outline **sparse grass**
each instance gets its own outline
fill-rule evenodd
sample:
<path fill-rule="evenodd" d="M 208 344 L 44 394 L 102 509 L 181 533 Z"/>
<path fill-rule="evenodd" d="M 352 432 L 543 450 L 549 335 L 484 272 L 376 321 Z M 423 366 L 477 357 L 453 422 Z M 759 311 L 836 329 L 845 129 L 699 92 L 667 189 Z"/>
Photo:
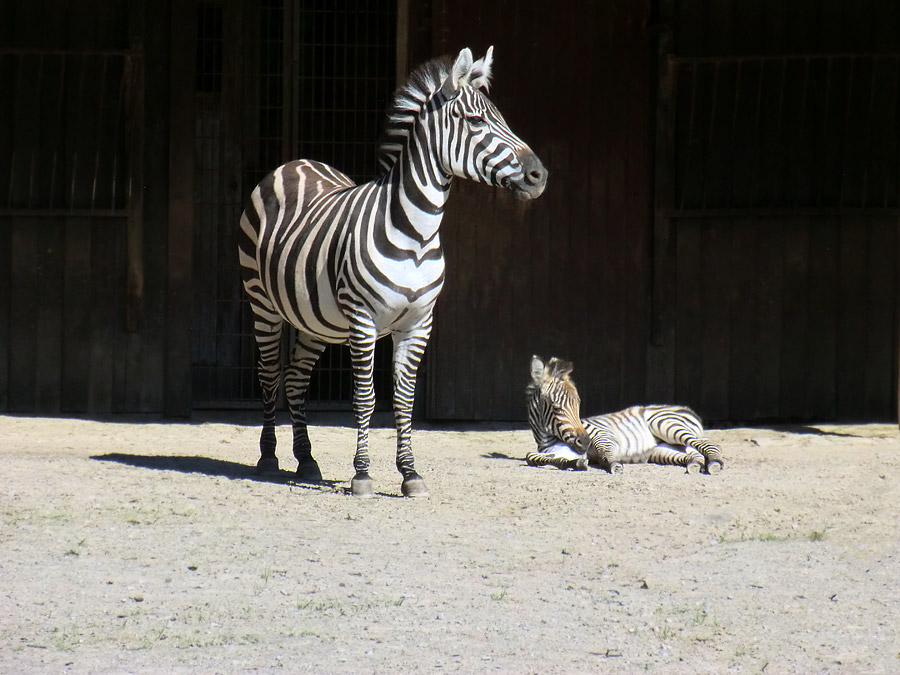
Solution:
<path fill-rule="evenodd" d="M 497 601 L 501 601 L 505 599 L 508 595 L 508 588 L 501 588 L 499 591 L 492 592 L 490 596 L 492 600 Z"/>
<path fill-rule="evenodd" d="M 721 544 L 748 542 L 749 541 L 772 542 L 781 542 L 805 539 L 809 541 L 816 542 L 825 540 L 827 535 L 828 525 L 819 530 L 815 530 L 805 535 L 798 532 L 794 532 L 783 534 L 769 531 L 765 531 L 757 533 L 750 533 L 745 526 L 737 534 L 732 531 L 719 534 L 716 541 Z"/>
<path fill-rule="evenodd" d="M 360 602 L 345 603 L 338 599 L 318 600 L 311 598 L 305 598 L 298 601 L 296 605 L 297 610 L 314 612 L 319 613 L 336 612 L 342 615 L 351 615 L 381 608 L 400 607 L 405 601 L 405 596 L 396 597 L 376 598 Z"/>

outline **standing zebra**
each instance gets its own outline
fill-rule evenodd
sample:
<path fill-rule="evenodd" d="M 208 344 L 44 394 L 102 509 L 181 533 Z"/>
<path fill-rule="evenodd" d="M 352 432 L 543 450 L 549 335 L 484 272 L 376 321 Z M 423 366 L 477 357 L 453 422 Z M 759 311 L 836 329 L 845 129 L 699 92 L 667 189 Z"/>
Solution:
<path fill-rule="evenodd" d="M 533 466 L 551 465 L 564 469 L 586 469 L 589 464 L 602 467 L 615 475 L 623 471 L 623 463 L 649 463 L 684 466 L 688 473 L 696 473 L 702 469 L 711 474 L 719 473 L 723 465 L 722 454 L 717 446 L 704 438 L 702 423 L 696 413 L 687 407 L 667 405 L 633 406 L 622 411 L 581 419 L 580 414 L 580 399 L 574 383 L 569 376 L 573 369 L 572 363 L 553 357 L 546 364 L 539 356 L 532 356 L 531 379 L 526 389 L 529 423 L 538 448 L 526 454 L 526 462 Z"/>
<path fill-rule="evenodd" d="M 374 408 L 373 359 L 375 340 L 390 333 L 393 338 L 393 401 L 397 434 L 397 467 L 403 477 L 402 492 L 408 496 L 428 495 L 423 479 L 415 471 L 410 439 L 416 372 L 432 329 L 432 310 L 444 282 L 444 259 L 438 232 L 453 175 L 507 188 L 523 199 L 536 199 L 544 190 L 547 174 L 538 157 L 510 130 L 499 111 L 487 97 L 493 49 L 475 63 L 467 47 L 454 58 L 435 59 L 419 67 L 395 94 L 379 152 L 379 176 L 359 186 L 334 168 L 311 160 L 292 161 L 270 173 L 255 189 L 241 218 L 240 260 L 243 282 L 255 317 L 254 332 L 260 354 L 259 378 L 263 392 L 263 423 L 258 471 L 276 471 L 275 403 L 280 374 L 280 334 L 285 322 L 299 331 L 283 381 L 293 423 L 293 447 L 299 480 L 318 481 L 322 475 L 312 455 L 306 420 L 306 393 L 312 369 L 327 343 L 349 343 L 354 379 L 353 405 L 358 431 L 351 492 L 358 496 L 373 496 L 368 449 L 369 423 Z"/>

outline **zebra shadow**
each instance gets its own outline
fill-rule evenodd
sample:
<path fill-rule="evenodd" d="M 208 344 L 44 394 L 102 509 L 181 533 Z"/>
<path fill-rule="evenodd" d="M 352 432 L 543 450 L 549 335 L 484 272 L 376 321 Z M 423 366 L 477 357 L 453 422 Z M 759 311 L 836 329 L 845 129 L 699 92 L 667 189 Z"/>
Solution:
<path fill-rule="evenodd" d="M 112 462 L 135 467 L 161 471 L 172 471 L 223 477 L 233 480 L 245 480 L 286 485 L 293 487 L 318 491 L 342 491 L 346 481 L 324 480 L 314 483 L 299 482 L 294 472 L 286 470 L 263 474 L 258 474 L 255 466 L 225 460 L 199 456 L 172 456 L 138 455 L 122 453 L 108 453 L 101 455 L 92 455 L 91 459 L 97 461 Z"/>
<path fill-rule="evenodd" d="M 485 459 L 502 460 L 510 460 L 520 462 L 524 461 L 521 456 L 515 456 L 504 453 L 493 451 L 494 452 L 485 453 L 480 456 Z"/>

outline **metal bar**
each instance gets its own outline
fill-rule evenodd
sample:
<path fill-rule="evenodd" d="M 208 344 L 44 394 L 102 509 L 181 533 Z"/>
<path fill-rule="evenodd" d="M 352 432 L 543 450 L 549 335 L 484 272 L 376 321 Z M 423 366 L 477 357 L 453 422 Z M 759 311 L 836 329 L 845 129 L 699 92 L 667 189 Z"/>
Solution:
<path fill-rule="evenodd" d="M 801 53 L 766 55 L 718 56 L 714 57 L 695 57 L 673 56 L 673 60 L 679 64 L 719 63 L 745 61 L 771 61 L 825 59 L 836 59 L 856 57 L 872 57 L 877 58 L 898 56 L 893 52 L 852 53 L 837 52 L 835 53 Z"/>
<path fill-rule="evenodd" d="M 91 194 L 91 208 L 95 207 L 100 163 L 101 149 L 101 139 L 103 131 L 103 102 L 105 98 L 107 71 L 107 58 L 103 56 L 100 83 L 100 93 L 98 98 L 97 115 L 97 131 L 95 143 L 95 158 Z"/>
<path fill-rule="evenodd" d="M 687 141 L 687 146 L 685 152 L 685 178 L 682 182 L 680 200 L 679 198 L 680 207 L 684 208 L 685 201 L 688 188 L 687 178 L 690 174 L 690 169 L 692 157 L 692 149 L 694 145 L 692 141 L 696 107 L 697 79 L 697 72 L 698 68 L 696 64 L 691 64 L 691 94 L 688 127 L 689 131 Z M 677 106 L 677 93 L 673 91 L 673 106 Z M 673 188 L 677 189 L 677 186 L 673 180 Z M 674 62 L 671 67 L 675 67 Z"/>
<path fill-rule="evenodd" d="M 900 216 L 900 207 L 875 208 L 847 207 L 829 207 L 779 207 L 727 208 L 668 210 L 665 216 L 676 219 L 696 219 L 715 218 L 730 219 L 748 217 L 776 217 L 781 218 L 819 216 L 876 216 L 893 217 Z"/>
<path fill-rule="evenodd" d="M 65 110 L 64 100 L 65 86 L 66 67 L 68 60 L 64 56 L 60 60 L 60 74 L 58 86 L 58 94 L 57 107 L 58 115 L 57 122 L 60 130 L 64 130 Z M 59 151 L 55 148 L 53 154 L 53 160 L 51 170 L 51 174 L 48 207 L 53 209 L 53 202 L 55 194 L 56 181 L 59 155 Z M 64 139 L 66 134 L 63 134 Z"/>
<path fill-rule="evenodd" d="M 40 141 L 32 147 L 30 157 L 28 183 L 28 194 L 26 202 L 26 206 L 30 209 L 34 195 L 35 184 L 34 186 L 36 166 L 37 163 L 36 158 L 40 149 Z M 44 59 L 44 55 L 40 54 L 38 62 L 38 70 L 36 80 L 38 107 L 37 117 L 40 124 L 40 102 L 42 86 Z"/>
<path fill-rule="evenodd" d="M 101 209 L 73 208 L 69 209 L 65 208 L 0 208 L 0 216 L 9 217 L 36 217 L 40 218 L 51 217 L 85 217 L 108 218 L 118 218 L 125 217 L 129 214 L 126 209 Z"/>

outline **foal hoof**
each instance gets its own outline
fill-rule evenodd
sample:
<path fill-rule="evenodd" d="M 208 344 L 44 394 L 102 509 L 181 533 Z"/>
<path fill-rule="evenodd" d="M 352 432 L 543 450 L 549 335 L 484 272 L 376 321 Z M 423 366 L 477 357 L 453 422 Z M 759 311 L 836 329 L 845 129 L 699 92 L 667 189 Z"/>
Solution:
<path fill-rule="evenodd" d="M 691 462 L 686 465 L 686 473 L 691 475 L 695 475 L 700 473 L 701 469 L 701 463 L 694 461 L 696 462 Z"/>
<path fill-rule="evenodd" d="M 426 497 L 430 495 L 424 481 L 421 477 L 415 474 L 403 480 L 401 487 L 402 494 L 407 497 Z"/>
<path fill-rule="evenodd" d="M 314 459 L 310 458 L 310 459 L 298 463 L 296 474 L 297 480 L 301 482 L 313 483 L 322 481 L 322 475 L 319 467 L 317 463 Z"/>
<path fill-rule="evenodd" d="M 618 475 L 622 474 L 624 469 L 622 463 L 615 462 L 610 464 L 608 470 L 610 474 L 614 475 Z"/>
<path fill-rule="evenodd" d="M 573 467 L 572 465 L 573 470 L 578 471 L 585 471 L 588 469 L 589 463 L 586 457 L 582 457 L 575 460 Z"/>
<path fill-rule="evenodd" d="M 717 474 L 721 471 L 723 467 L 723 463 L 718 460 L 714 460 L 707 463 L 706 468 L 706 472 L 711 475 Z"/>
<path fill-rule="evenodd" d="M 261 456 L 257 464 L 257 473 L 260 474 L 277 473 L 279 470 L 279 465 L 277 457 L 274 455 L 265 455 Z"/>
<path fill-rule="evenodd" d="M 371 498 L 375 496 L 373 482 L 368 474 L 360 473 L 355 476 L 351 481 L 351 494 L 356 497 L 365 498 Z"/>

